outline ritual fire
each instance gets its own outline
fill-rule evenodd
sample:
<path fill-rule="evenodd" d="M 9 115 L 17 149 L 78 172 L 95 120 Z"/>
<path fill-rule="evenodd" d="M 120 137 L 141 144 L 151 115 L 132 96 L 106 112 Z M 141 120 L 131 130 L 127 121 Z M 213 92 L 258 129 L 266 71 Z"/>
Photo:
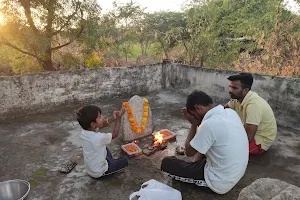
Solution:
<path fill-rule="evenodd" d="M 169 140 L 176 138 L 176 134 L 166 129 L 164 129 L 155 133 L 153 133 L 153 137 L 154 141 L 153 145 L 156 146 L 158 146 L 162 144 L 163 143 L 167 142 Z"/>
<path fill-rule="evenodd" d="M 154 146 L 157 146 L 163 143 L 163 136 L 165 136 L 158 131 L 159 132 L 155 133 L 154 138 Z"/>
<path fill-rule="evenodd" d="M 166 142 L 173 139 L 176 139 L 176 133 L 170 131 L 166 129 L 164 129 L 157 132 L 152 133 L 153 139 L 153 143 L 149 146 L 143 150 L 143 153 L 148 156 L 156 152 L 156 151 L 163 150 L 166 148 L 167 148 L 167 146 Z"/>

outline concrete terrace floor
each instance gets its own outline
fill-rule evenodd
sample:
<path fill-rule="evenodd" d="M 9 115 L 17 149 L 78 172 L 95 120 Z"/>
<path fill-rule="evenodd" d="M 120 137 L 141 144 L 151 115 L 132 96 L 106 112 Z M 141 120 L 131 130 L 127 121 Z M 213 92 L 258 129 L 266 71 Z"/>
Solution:
<path fill-rule="evenodd" d="M 229 200 L 237 199 L 241 190 L 258 178 L 267 177 L 279 179 L 300 187 L 300 138 L 297 134 L 298 130 L 279 126 L 277 141 L 266 154 L 259 156 L 251 156 L 246 174 L 236 186 L 229 192 L 222 196 L 212 193 L 209 189 L 198 187 L 192 184 L 182 183 L 163 176 L 159 169 L 162 158 L 168 155 L 174 155 L 176 145 L 183 145 L 189 128 L 189 123 L 185 121 L 179 110 L 185 105 L 186 96 L 169 91 L 147 94 L 152 111 L 156 130 L 166 128 L 178 133 L 177 142 L 169 143 L 166 150 L 159 152 L 149 157 L 144 156 L 140 159 L 129 158 L 129 167 L 122 172 L 99 180 L 91 178 L 87 175 L 84 169 L 79 135 L 81 131 L 74 114 L 79 107 L 67 108 L 54 113 L 42 114 L 11 120 L 2 121 L 0 125 L 0 181 L 12 179 L 22 179 L 30 181 L 32 187 L 27 199 L 35 200 L 42 199 L 81 199 L 120 200 L 127 199 L 131 193 L 138 190 L 143 182 L 153 179 L 163 182 L 181 191 L 184 200 L 212 199 Z M 113 110 L 119 108 L 122 102 L 130 99 L 109 99 L 105 101 L 95 101 L 94 104 L 101 106 L 104 116 L 110 116 Z M 58 173 L 61 165 L 75 158 L 79 165 L 68 175 Z M 122 137 L 120 135 L 109 147 L 115 156 L 125 155 L 121 152 Z M 149 142 L 150 138 L 140 140 L 142 146 Z M 110 127 L 105 131 L 110 131 L 114 127 Z"/>

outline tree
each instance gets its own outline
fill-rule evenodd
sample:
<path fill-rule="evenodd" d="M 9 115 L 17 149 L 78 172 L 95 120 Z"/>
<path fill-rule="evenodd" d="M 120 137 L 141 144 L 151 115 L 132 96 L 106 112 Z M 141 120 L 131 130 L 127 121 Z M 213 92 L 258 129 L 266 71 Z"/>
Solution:
<path fill-rule="evenodd" d="M 181 32 L 178 30 L 186 30 L 187 24 L 186 17 L 184 13 L 178 12 L 167 12 L 164 11 L 160 12 L 150 13 L 146 15 L 143 24 L 144 24 L 143 29 L 144 34 L 151 34 L 154 39 L 160 43 L 164 52 L 165 57 L 168 59 L 169 57 L 168 52 L 171 48 L 175 47 L 178 43 L 179 39 L 178 31 Z"/>
<path fill-rule="evenodd" d="M 261 29 L 258 36 L 256 37 L 257 47 L 263 49 L 262 54 L 257 56 L 247 55 L 242 57 L 237 63 L 236 68 L 240 70 L 253 72 L 260 73 L 266 73 L 274 75 L 300 77 L 300 68 L 298 64 L 300 61 L 300 51 L 299 47 L 300 43 L 300 17 L 291 13 L 283 7 L 283 0 L 277 0 L 274 5 L 273 12 L 273 20 L 271 24 L 271 28 L 268 30 Z"/>
<path fill-rule="evenodd" d="M 196 5 L 186 11 L 188 24 L 189 36 L 182 40 L 186 51 L 187 55 L 186 61 L 190 64 L 194 65 L 199 64 L 201 68 L 208 59 L 212 60 L 214 55 L 219 54 L 221 44 L 216 31 L 214 28 L 214 24 L 216 20 L 216 16 L 219 11 L 219 7 L 214 2 L 210 2 L 205 4 L 203 2 L 199 5 Z"/>
<path fill-rule="evenodd" d="M 144 8 L 132 1 L 131 1 L 127 3 L 123 5 L 124 4 L 118 4 L 114 1 L 114 8 L 111 13 L 111 17 L 112 15 L 116 21 L 116 25 L 121 34 L 121 36 L 119 40 L 118 41 L 118 46 L 119 50 L 125 54 L 125 58 L 128 62 L 128 58 L 131 53 L 131 51 L 132 43 L 136 42 L 138 37 L 139 32 L 144 14 Z"/>
<path fill-rule="evenodd" d="M 279 7 L 283 12 L 279 19 L 280 23 L 289 21 L 293 17 L 290 12 L 283 9 L 282 0 L 266 0 L 262 1 L 252 0 L 211 0 L 209 1 L 201 0 L 199 1 L 194 1 L 193 5 L 187 9 L 188 22 L 188 26 L 190 37 L 183 41 L 188 57 L 188 62 L 192 64 L 200 64 L 202 67 L 204 62 L 208 62 L 210 65 L 214 64 L 215 66 L 226 65 L 231 65 L 238 59 L 241 51 L 246 51 L 252 53 L 261 52 L 261 47 L 258 47 L 258 40 L 263 32 L 266 38 L 271 36 L 273 31 L 277 13 Z"/>
<path fill-rule="evenodd" d="M 85 44 L 84 49 L 82 50 L 84 54 L 90 54 L 94 51 L 95 51 L 99 50 L 100 46 L 101 46 L 99 37 L 100 39 L 101 34 L 104 30 L 105 29 L 104 26 L 101 26 L 102 19 L 97 17 L 98 18 L 93 18 L 86 21 L 85 27 L 81 35 L 78 39 L 77 42 L 82 43 L 80 44 Z"/>
<path fill-rule="evenodd" d="M 53 52 L 58 50 L 70 44 L 80 36 L 84 29 L 86 22 L 91 18 L 99 17 L 100 8 L 95 0 L 13 0 L 1 0 L 2 5 L 1 9 L 6 18 L 6 22 L 0 35 L 0 44 L 8 46 L 22 53 L 33 57 L 37 60 L 44 70 L 54 71 L 56 69 L 53 64 L 52 57 Z"/>

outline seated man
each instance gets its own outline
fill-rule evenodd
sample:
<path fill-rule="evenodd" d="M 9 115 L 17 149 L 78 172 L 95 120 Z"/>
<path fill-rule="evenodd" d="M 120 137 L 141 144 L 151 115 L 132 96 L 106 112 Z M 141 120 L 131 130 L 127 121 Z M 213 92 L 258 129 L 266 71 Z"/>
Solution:
<path fill-rule="evenodd" d="M 222 105 L 214 106 L 211 98 L 205 93 L 201 91 L 195 91 L 188 96 L 186 106 L 182 111 L 186 119 L 191 123 L 191 127 L 185 143 L 185 152 L 187 156 L 194 157 L 193 163 L 180 160 L 175 157 L 167 157 L 163 159 L 161 166 L 161 170 L 167 173 L 172 177 L 178 180 L 202 186 L 206 184 L 210 189 L 219 194 L 224 194 L 231 190 L 243 176 L 247 167 L 249 154 L 248 151 L 248 142 L 245 130 L 238 115 L 232 109 L 224 109 Z M 198 125 L 199 127 L 197 132 Z"/>
<path fill-rule="evenodd" d="M 223 107 L 227 108 L 231 108 L 237 112 L 241 119 L 246 131 L 248 137 L 249 143 L 249 154 L 260 154 L 268 150 L 271 145 L 275 141 L 277 133 L 277 127 L 276 122 L 273 111 L 267 102 L 257 94 L 251 91 L 251 87 L 253 83 L 253 78 L 251 74 L 247 73 L 241 73 L 236 75 L 230 76 L 228 79 L 230 88 L 229 93 L 232 100 L 228 104 Z"/>

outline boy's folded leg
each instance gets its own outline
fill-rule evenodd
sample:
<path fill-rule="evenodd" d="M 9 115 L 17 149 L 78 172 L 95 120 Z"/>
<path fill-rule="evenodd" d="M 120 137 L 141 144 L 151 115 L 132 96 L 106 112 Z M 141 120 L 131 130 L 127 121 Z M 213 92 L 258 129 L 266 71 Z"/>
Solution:
<path fill-rule="evenodd" d="M 108 160 L 109 158 L 109 160 L 113 159 L 113 157 L 109 149 L 107 148 L 106 147 L 107 154 L 106 159 Z"/>
<path fill-rule="evenodd" d="M 104 176 L 107 175 L 109 175 L 117 172 L 123 170 L 127 165 L 128 167 L 128 159 L 124 157 L 125 158 L 114 159 L 110 162 L 108 162 L 109 168 L 108 167 L 108 171 L 105 172 Z"/>

